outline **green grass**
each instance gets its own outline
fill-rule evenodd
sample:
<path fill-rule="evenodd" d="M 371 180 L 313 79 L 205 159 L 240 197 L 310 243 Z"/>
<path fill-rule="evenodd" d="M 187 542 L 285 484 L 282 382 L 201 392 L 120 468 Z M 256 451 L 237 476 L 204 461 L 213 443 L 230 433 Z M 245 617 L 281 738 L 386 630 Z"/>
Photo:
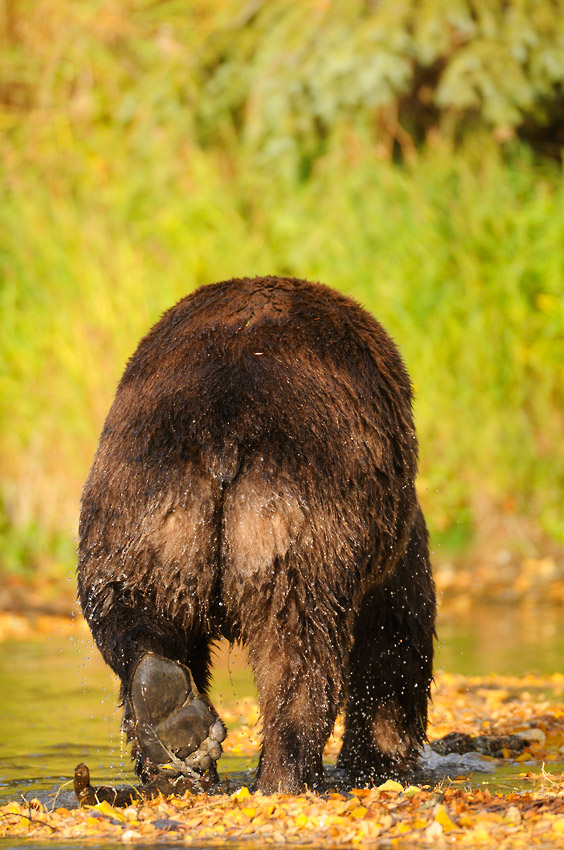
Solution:
<path fill-rule="evenodd" d="M 304 181 L 290 171 L 274 175 L 239 147 L 228 155 L 199 148 L 195 142 L 155 132 L 139 147 L 137 138 L 110 126 L 87 138 L 76 135 L 63 119 L 19 136 L 4 146 L 0 177 L 0 393 L 1 535 L 0 569 L 15 570 L 51 557 L 67 575 L 80 493 L 116 383 L 139 338 L 167 307 L 199 285 L 234 276 L 276 273 L 319 279 L 356 297 L 382 321 L 401 347 L 416 387 L 416 415 L 421 447 L 420 491 L 436 544 L 461 549 L 481 533 L 484 516 L 514 517 L 541 539 L 563 543 L 564 309 L 564 185 L 559 167 L 536 164 L 520 149 L 503 161 L 493 146 L 475 144 L 458 153 L 429 149 L 408 167 L 380 161 L 360 144 L 353 151 L 331 146 Z"/>

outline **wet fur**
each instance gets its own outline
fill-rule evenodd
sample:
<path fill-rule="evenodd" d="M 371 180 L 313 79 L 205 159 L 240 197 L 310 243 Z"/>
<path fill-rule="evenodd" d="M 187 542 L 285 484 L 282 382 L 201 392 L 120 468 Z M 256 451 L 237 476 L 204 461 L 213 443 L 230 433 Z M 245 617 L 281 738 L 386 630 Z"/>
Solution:
<path fill-rule="evenodd" d="M 339 709 L 346 707 L 346 725 L 340 762 L 357 782 L 400 773 L 412 765 L 425 735 L 432 666 L 435 600 L 429 564 L 427 533 L 414 488 L 417 454 L 409 378 L 396 347 L 378 323 L 354 302 L 323 286 L 292 279 L 258 278 L 229 281 L 201 288 L 169 310 L 140 343 L 124 373 L 106 422 L 82 499 L 78 579 L 81 604 L 101 653 L 126 686 L 134 664 L 146 650 L 186 663 L 202 693 L 208 688 L 211 644 L 222 636 L 246 644 L 258 690 L 264 733 L 256 786 L 264 791 L 318 786 L 322 779 L 321 755 Z M 128 728 L 135 747 L 135 729 Z"/>

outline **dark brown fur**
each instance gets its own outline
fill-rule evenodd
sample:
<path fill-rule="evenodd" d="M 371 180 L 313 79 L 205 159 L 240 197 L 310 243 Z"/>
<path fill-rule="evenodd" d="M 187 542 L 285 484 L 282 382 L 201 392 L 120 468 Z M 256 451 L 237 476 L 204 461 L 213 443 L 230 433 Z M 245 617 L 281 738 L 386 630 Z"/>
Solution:
<path fill-rule="evenodd" d="M 323 286 L 292 279 L 260 278 L 228 281 L 199 289 L 167 312 L 142 341 L 127 366 L 105 424 L 94 463 L 84 489 L 80 526 L 79 593 L 84 612 L 103 656 L 125 684 L 138 657 L 149 650 L 188 665 L 201 692 L 209 686 L 210 645 L 221 636 L 246 644 L 258 690 L 265 733 L 256 784 L 264 792 L 318 786 L 322 777 L 322 752 L 340 707 L 346 706 L 346 725 L 340 762 L 357 782 L 400 773 L 413 765 L 425 734 L 432 667 L 435 599 L 429 564 L 427 533 L 414 488 L 417 454 L 409 378 L 396 347 L 379 324 L 352 301 Z"/>

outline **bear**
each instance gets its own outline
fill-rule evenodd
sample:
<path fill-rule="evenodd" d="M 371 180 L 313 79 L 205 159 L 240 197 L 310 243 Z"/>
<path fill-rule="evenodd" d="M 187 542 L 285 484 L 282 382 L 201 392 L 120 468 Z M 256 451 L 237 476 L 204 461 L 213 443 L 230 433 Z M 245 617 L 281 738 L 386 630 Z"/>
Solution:
<path fill-rule="evenodd" d="M 415 489 L 418 448 L 412 413 L 412 386 L 398 349 L 381 325 L 355 301 L 320 283 L 274 276 L 234 279 L 201 287 L 169 309 L 145 336 L 127 364 L 108 415 L 82 496 L 79 529 L 78 592 L 82 609 L 100 653 L 120 679 L 124 721 L 138 777 L 148 783 L 165 770 L 178 775 L 214 775 L 226 730 L 208 697 L 212 648 L 222 638 L 245 645 L 257 688 L 262 724 L 262 742 L 254 789 L 267 793 L 323 789 L 323 751 L 339 711 L 344 712 L 344 732 L 338 763 L 354 786 L 407 776 L 416 764 L 425 737 L 432 672 L 436 606 L 426 524 Z"/>

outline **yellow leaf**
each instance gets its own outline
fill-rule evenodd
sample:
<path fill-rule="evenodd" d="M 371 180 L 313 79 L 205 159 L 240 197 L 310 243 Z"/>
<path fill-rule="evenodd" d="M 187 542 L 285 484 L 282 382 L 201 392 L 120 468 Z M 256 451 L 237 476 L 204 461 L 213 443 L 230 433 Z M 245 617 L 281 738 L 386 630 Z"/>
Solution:
<path fill-rule="evenodd" d="M 330 816 L 329 821 L 331 825 L 335 825 L 337 825 L 335 826 L 347 824 L 348 820 L 347 818 L 339 815 L 334 815 Z"/>
<path fill-rule="evenodd" d="M 106 801 L 103 801 L 92 807 L 94 809 L 99 812 L 105 816 L 111 817 L 123 822 L 127 821 L 125 817 L 121 811 L 113 807 Z"/>
<path fill-rule="evenodd" d="M 403 792 L 406 797 L 411 797 L 417 794 L 421 791 L 420 787 L 413 785 L 409 785 Z"/>
<path fill-rule="evenodd" d="M 440 806 L 435 816 L 434 820 L 442 826 L 444 832 L 448 832 L 457 828 L 450 818 L 447 812 L 443 806 Z"/>
<path fill-rule="evenodd" d="M 240 801 L 245 799 L 251 796 L 249 789 L 245 786 L 243 786 L 235 792 L 232 796 L 235 799 Z"/>
<path fill-rule="evenodd" d="M 367 811 L 366 807 L 365 807 L 361 805 L 357 807 L 351 812 L 351 818 L 361 819 L 365 817 Z"/>
<path fill-rule="evenodd" d="M 360 805 L 360 801 L 356 796 L 352 796 L 350 799 L 346 800 L 344 804 L 337 809 L 338 813 L 342 814 L 353 811 L 355 809 Z"/>
<path fill-rule="evenodd" d="M 400 783 L 393 780 L 388 780 L 377 788 L 378 791 L 392 791 L 401 792 L 403 791 L 403 787 Z"/>
<path fill-rule="evenodd" d="M 308 818 L 304 813 L 300 813 L 295 819 L 295 825 L 300 828 L 302 828 L 306 826 L 308 822 Z"/>
<path fill-rule="evenodd" d="M 561 818 L 557 820 L 552 824 L 552 830 L 558 834 L 564 834 L 564 818 Z"/>
<path fill-rule="evenodd" d="M 11 802 L 3 807 L 3 811 L 7 814 L 21 814 L 22 808 L 20 804 L 16 802 Z"/>
<path fill-rule="evenodd" d="M 478 826 L 472 833 L 473 840 L 482 843 L 491 844 L 491 834 L 486 828 L 482 826 Z"/>
<path fill-rule="evenodd" d="M 241 811 L 251 819 L 255 816 L 257 812 L 256 808 L 252 807 L 246 807 L 241 809 Z"/>

